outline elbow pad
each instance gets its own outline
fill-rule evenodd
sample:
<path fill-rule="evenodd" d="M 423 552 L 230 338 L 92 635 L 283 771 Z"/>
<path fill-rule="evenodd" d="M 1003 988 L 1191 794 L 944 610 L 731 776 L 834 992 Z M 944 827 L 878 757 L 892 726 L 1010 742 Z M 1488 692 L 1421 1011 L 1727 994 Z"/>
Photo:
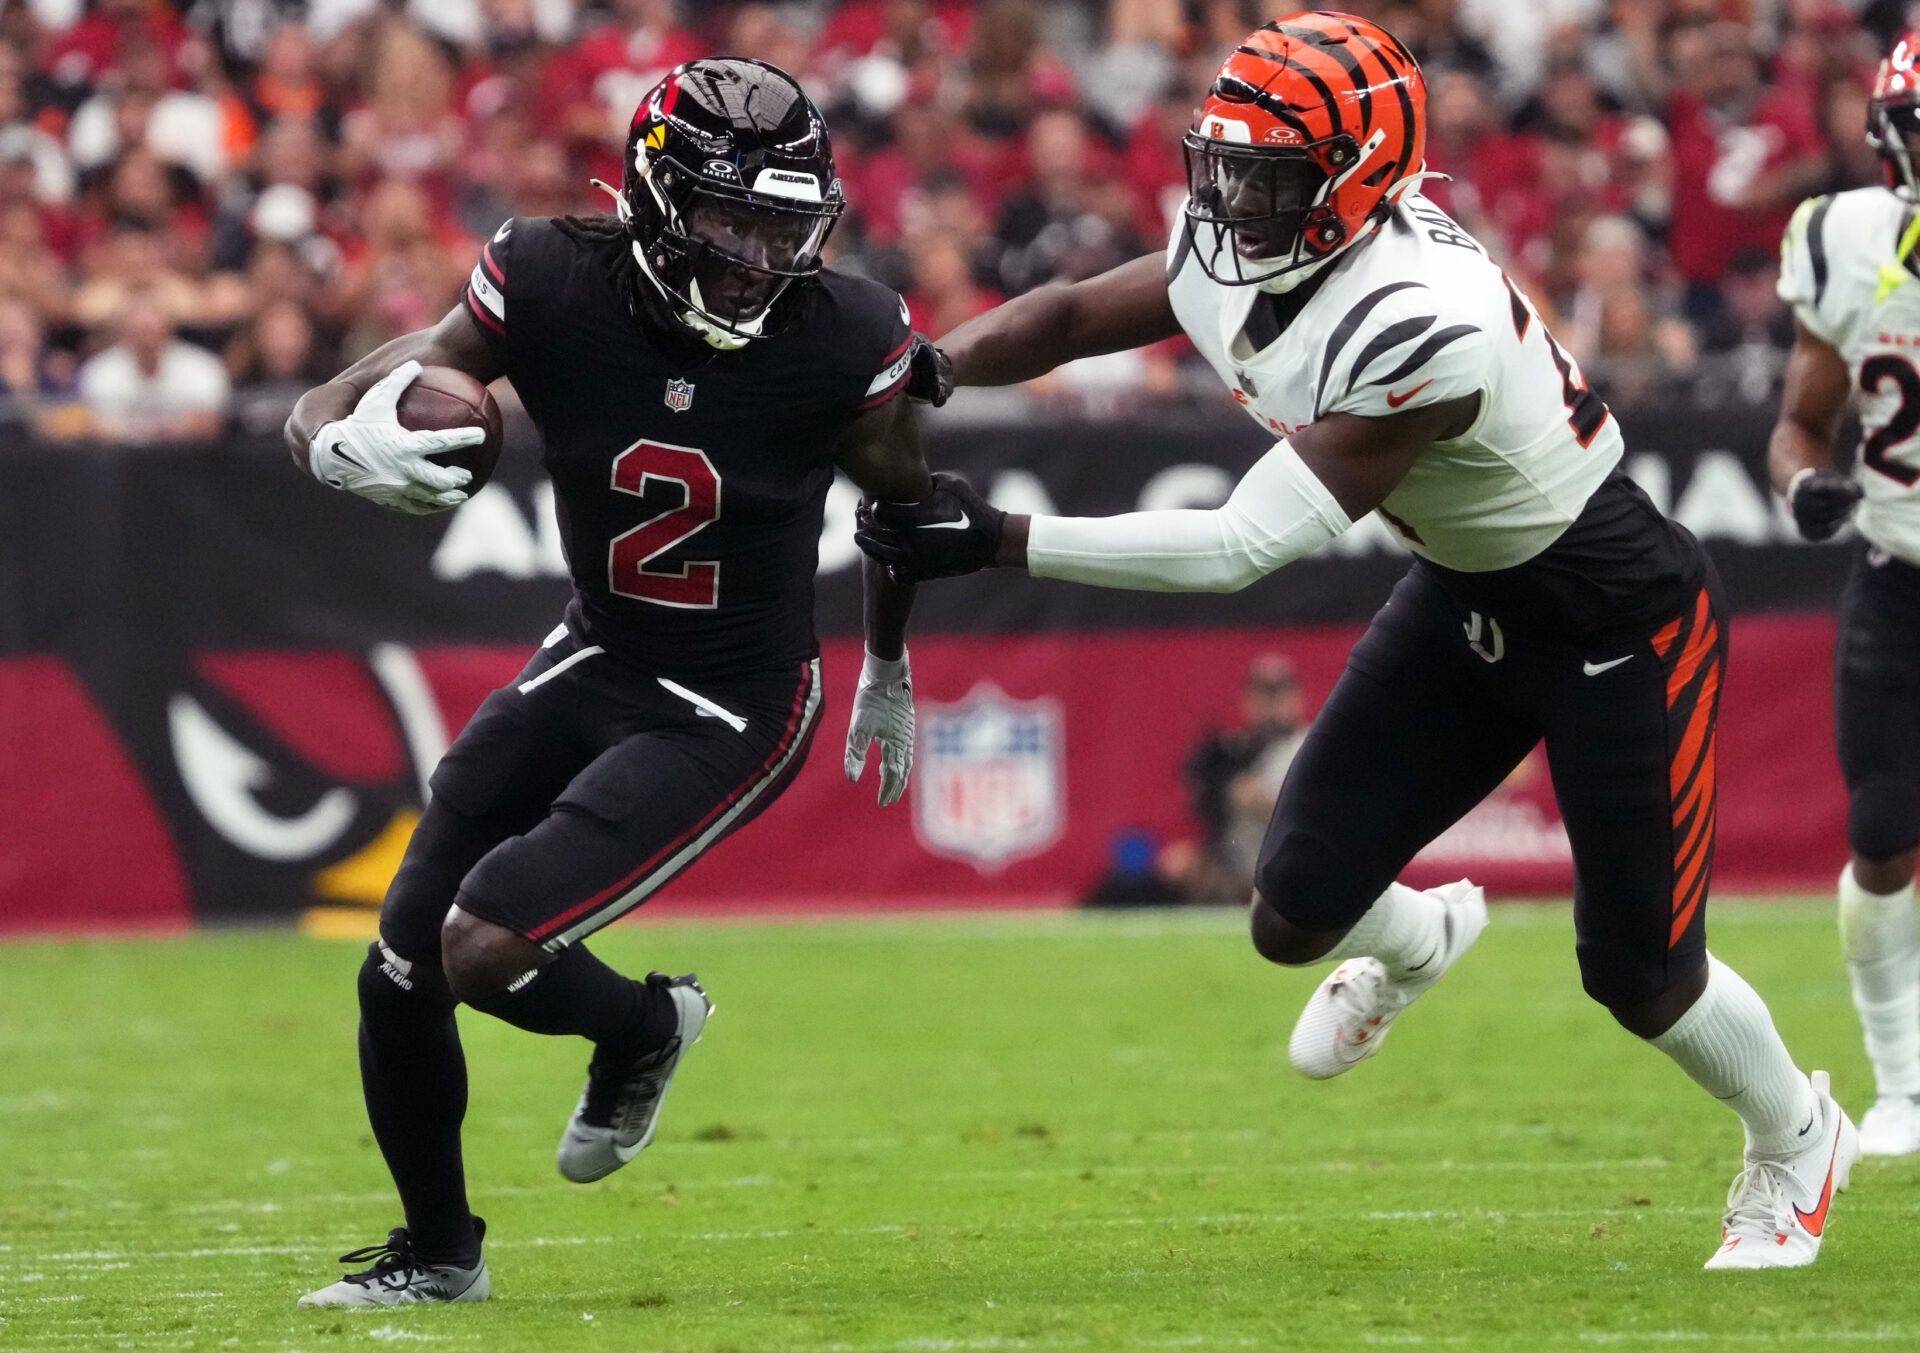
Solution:
<path fill-rule="evenodd" d="M 1220 509 L 1142 512 L 1104 518 L 1068 518 L 1036 515 L 1031 519 L 1027 561 L 1030 574 L 1101 586 L 1154 591 L 1235 591 L 1337 537 L 1352 525 L 1342 508 L 1285 439 L 1267 453 L 1252 467 Z"/>

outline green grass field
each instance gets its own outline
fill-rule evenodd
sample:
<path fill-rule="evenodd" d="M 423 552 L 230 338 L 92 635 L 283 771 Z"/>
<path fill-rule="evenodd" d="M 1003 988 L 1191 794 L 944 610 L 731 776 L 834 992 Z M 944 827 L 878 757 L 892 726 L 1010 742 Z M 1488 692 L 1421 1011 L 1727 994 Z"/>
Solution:
<path fill-rule="evenodd" d="M 399 1219 L 361 1113 L 353 1052 L 355 945 L 270 933 L 137 941 L 9 944 L 0 962 L 0 1349 L 327 1349 L 392 1345 L 485 1350 L 800 1350 L 845 1353 L 1038 1350 L 1655 1347 L 1920 1347 L 1911 1280 L 1920 1165 L 1863 1162 L 1816 1269 L 1767 1275 L 1701 1273 L 1739 1150 L 1737 1122 L 1580 996 L 1565 907 L 1501 908 L 1479 950 L 1401 1025 L 1385 1055 L 1341 1082 L 1310 1086 L 1285 1067 L 1284 1041 L 1313 979 L 1257 962 L 1232 915 L 1035 916 L 629 926 L 597 943 L 614 963 L 700 972 L 720 1013 L 681 1074 L 656 1147 L 612 1181 L 581 1189 L 558 1178 L 550 1156 L 584 1070 L 585 1049 L 462 1016 L 474 1079 L 467 1148 L 476 1207 L 491 1221 L 492 1304 L 356 1316 L 293 1310 L 295 1297 L 336 1275 L 335 1254 L 379 1239 Z M 1856 1113 L 1869 1084 L 1826 906 L 1720 904 L 1714 947 L 1763 991 L 1802 1062 L 1826 1067 Z"/>

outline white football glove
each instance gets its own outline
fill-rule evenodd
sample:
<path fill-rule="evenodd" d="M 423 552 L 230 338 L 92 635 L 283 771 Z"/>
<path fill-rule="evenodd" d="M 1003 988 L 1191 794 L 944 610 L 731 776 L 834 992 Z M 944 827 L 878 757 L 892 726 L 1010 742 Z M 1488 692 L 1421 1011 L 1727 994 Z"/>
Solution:
<path fill-rule="evenodd" d="M 878 803 L 883 807 L 894 804 L 905 791 L 913 762 L 915 723 L 910 667 L 905 650 L 898 661 L 883 660 L 867 652 L 853 705 L 843 766 L 849 780 L 856 783 L 863 773 L 871 743 L 878 741 L 881 748 Z"/>
<path fill-rule="evenodd" d="M 481 444 L 487 435 L 480 427 L 416 432 L 399 424 L 396 408 L 404 391 L 422 371 L 421 362 L 408 360 L 365 392 L 350 417 L 325 424 L 313 436 L 309 449 L 309 467 L 314 477 L 334 488 L 348 490 L 383 507 L 418 515 L 443 511 L 463 503 L 469 496 L 464 487 L 473 477 L 468 469 L 438 465 L 426 459 L 431 454 Z"/>

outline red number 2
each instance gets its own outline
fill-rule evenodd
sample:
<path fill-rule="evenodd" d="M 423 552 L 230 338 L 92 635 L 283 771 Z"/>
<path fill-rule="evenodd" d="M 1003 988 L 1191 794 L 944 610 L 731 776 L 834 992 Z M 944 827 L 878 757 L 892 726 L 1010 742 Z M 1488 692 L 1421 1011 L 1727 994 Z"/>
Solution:
<path fill-rule="evenodd" d="M 612 486 L 616 491 L 644 497 L 651 479 L 679 486 L 684 502 L 615 537 L 609 545 L 609 586 L 615 595 L 666 606 L 693 609 L 712 609 L 718 606 L 719 561 L 685 561 L 669 565 L 653 561 L 720 518 L 721 482 L 709 458 L 700 450 L 640 440 L 612 462 Z"/>

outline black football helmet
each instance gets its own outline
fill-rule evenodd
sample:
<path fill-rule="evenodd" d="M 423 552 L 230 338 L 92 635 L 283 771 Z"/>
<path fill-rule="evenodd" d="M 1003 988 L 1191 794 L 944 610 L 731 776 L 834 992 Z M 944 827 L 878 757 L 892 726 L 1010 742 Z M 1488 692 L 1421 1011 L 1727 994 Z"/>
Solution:
<path fill-rule="evenodd" d="M 671 320 L 720 350 L 734 350 L 766 332 L 776 303 L 793 283 L 818 274 L 822 247 L 846 205 L 823 116 L 790 75 L 764 62 L 737 58 L 698 59 L 674 69 L 649 93 L 633 117 L 626 143 L 624 175 L 618 203 L 641 272 L 658 294 Z"/>

